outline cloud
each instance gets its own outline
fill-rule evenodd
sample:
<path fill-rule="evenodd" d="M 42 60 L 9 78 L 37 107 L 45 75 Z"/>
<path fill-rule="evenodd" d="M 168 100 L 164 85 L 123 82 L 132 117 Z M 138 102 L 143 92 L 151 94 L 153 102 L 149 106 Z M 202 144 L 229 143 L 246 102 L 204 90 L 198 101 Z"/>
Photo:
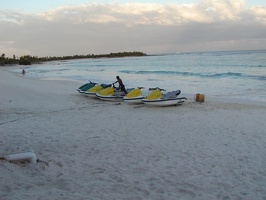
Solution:
<path fill-rule="evenodd" d="M 152 3 L 107 4 L 95 3 L 72 6 L 61 7 L 57 9 L 48 11 L 39 15 L 43 18 L 50 21 L 65 20 L 69 20 L 73 23 L 85 23 L 89 22 L 100 23 L 109 23 L 114 22 L 129 25 L 139 25 L 137 24 L 148 25 L 152 24 L 161 25 L 177 25 L 189 22 L 209 23 L 219 21 L 241 21 L 245 15 L 250 14 L 255 16 L 258 22 L 264 22 L 266 8 L 262 7 L 254 7 L 249 10 L 244 9 L 244 0 L 227 0 L 221 1 L 209 0 L 205 0 L 195 4 L 184 4 L 180 5 L 176 4 L 168 4 L 164 5 Z"/>
<path fill-rule="evenodd" d="M 260 22 L 261 24 L 266 25 L 266 9 L 265 7 L 255 6 L 250 9 L 251 15 L 253 15 L 255 17 L 256 21 Z"/>
<path fill-rule="evenodd" d="M 204 0 L 193 4 L 181 4 L 131 3 L 122 4 L 114 3 L 108 4 L 98 3 L 82 4 L 74 6 L 68 6 L 62 7 L 37 14 L 24 13 L 4 10 L 0 10 L 0 23 L 1 27 L 0 36 L 1 38 L 0 45 L 6 54 L 28 54 L 41 56 L 60 55 L 89 54 L 107 53 L 121 51 L 143 51 L 147 53 L 159 53 L 181 51 L 194 51 L 248 49 L 260 49 L 266 46 L 266 8 L 257 6 L 255 7 L 245 8 L 244 0 L 225 0 L 221 1 L 209 0 Z"/>

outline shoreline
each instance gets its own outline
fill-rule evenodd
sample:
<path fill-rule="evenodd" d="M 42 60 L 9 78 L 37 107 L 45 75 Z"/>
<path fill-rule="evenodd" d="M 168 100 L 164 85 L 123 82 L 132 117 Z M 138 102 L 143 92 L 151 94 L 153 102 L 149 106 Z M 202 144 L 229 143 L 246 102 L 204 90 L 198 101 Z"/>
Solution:
<path fill-rule="evenodd" d="M 249 104 L 261 106 L 266 106 L 266 100 L 264 99 L 258 100 L 257 98 L 255 99 L 245 99 L 242 97 L 229 96 L 223 97 L 224 96 L 219 97 L 215 96 L 210 96 L 209 94 L 205 93 L 204 92 L 205 98 L 205 100 L 209 100 L 212 102 L 218 102 L 225 103 L 229 102 L 233 103 L 249 105 Z M 82 85 L 86 83 L 86 82 L 80 80 L 69 78 L 52 77 L 48 78 L 46 77 L 30 76 L 26 74 L 25 77 L 25 78 L 38 80 L 49 81 L 56 81 L 54 82 L 61 81 L 73 82 L 77 83 L 77 88 Z M 15 65 L 17 66 L 9 66 L 7 67 L 3 66 L 0 69 L 4 69 L 4 70 L 15 74 L 19 76 L 20 75 L 18 69 L 21 70 L 24 68 L 20 66 L 22 65 Z M 182 92 L 180 96 L 184 96 L 188 98 L 192 102 L 194 102 L 194 96 L 195 94 L 190 93 Z M 55 63 L 59 62 L 60 64 L 60 61 L 50 61 L 50 63 Z M 18 71 L 11 70 L 10 71 L 11 67 L 14 69 L 15 67 L 17 70 Z M 45 64 L 43 63 L 41 64 L 37 64 L 40 65 Z"/>
<path fill-rule="evenodd" d="M 0 68 L 1 99 L 0 104 L 0 156 L 15 153 L 34 151 L 39 162 L 33 164 L 0 160 L 1 181 L 0 186 L 0 195 L 2 199 L 10 200 L 26 198 L 30 200 L 37 199 L 198 199 L 263 199 L 266 195 L 265 142 L 266 144 L 265 131 L 266 127 L 265 118 L 266 106 L 230 101 L 217 101 L 207 96 L 205 103 L 195 103 L 192 98 L 180 106 L 161 108 L 102 101 L 83 96 L 76 91 L 80 83 L 69 81 L 50 81 L 30 78 Z"/>

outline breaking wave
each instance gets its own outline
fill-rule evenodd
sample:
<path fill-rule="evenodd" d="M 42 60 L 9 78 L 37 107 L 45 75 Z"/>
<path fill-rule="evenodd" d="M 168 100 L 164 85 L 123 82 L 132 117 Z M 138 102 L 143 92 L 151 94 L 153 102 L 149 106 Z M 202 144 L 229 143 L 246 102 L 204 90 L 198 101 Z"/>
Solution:
<path fill-rule="evenodd" d="M 128 70 L 122 70 L 119 72 L 129 74 L 144 74 L 142 75 L 151 74 L 165 75 L 178 76 L 188 76 L 193 77 L 212 78 L 245 78 L 261 80 L 266 80 L 266 76 L 262 76 L 252 75 L 241 73 L 230 72 L 220 73 L 200 73 L 192 72 L 168 71 L 152 71 L 146 70 L 142 71 Z"/>

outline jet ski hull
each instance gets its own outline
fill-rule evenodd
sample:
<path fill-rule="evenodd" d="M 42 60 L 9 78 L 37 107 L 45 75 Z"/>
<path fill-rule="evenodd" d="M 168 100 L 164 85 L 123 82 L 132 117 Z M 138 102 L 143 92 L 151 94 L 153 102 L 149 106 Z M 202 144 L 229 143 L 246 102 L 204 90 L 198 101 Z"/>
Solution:
<path fill-rule="evenodd" d="M 137 97 L 130 97 L 132 98 L 125 97 L 123 98 L 124 102 L 129 103 L 135 104 L 140 103 L 142 103 L 142 99 L 144 99 L 144 96 L 139 96 Z"/>
<path fill-rule="evenodd" d="M 96 93 L 96 97 L 101 100 L 108 101 L 122 101 L 124 96 L 109 95 L 101 95 L 98 93 Z"/>
<path fill-rule="evenodd" d="M 183 97 L 182 98 L 178 98 L 164 99 L 152 99 L 154 100 L 143 99 L 142 101 L 145 105 L 154 106 L 175 106 L 183 103 L 185 102 L 183 101 L 187 99 Z"/>

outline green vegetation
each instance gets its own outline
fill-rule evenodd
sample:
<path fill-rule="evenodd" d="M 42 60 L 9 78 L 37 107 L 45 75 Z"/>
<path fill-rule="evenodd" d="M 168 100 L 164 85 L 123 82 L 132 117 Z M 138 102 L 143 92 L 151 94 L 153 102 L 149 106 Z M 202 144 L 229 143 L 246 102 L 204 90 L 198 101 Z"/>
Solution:
<path fill-rule="evenodd" d="M 56 56 L 50 57 L 39 57 L 27 55 L 17 58 L 14 54 L 13 58 L 11 58 L 5 57 L 5 54 L 3 53 L 0 58 L 0 65 L 13 64 L 26 65 L 30 65 L 35 63 L 39 63 L 43 62 L 61 60 L 81 59 L 92 58 L 92 59 L 97 58 L 110 58 L 125 57 L 129 57 L 146 56 L 146 54 L 142 52 L 139 52 L 135 51 L 133 52 L 122 52 L 106 54 L 102 54 L 96 55 L 92 54 L 84 55 L 76 55 L 70 56 L 54 57 Z"/>
<path fill-rule="evenodd" d="M 19 65 L 31 65 L 31 62 L 35 61 L 34 57 L 28 56 L 23 56 L 21 57 L 20 57 L 19 61 Z"/>

